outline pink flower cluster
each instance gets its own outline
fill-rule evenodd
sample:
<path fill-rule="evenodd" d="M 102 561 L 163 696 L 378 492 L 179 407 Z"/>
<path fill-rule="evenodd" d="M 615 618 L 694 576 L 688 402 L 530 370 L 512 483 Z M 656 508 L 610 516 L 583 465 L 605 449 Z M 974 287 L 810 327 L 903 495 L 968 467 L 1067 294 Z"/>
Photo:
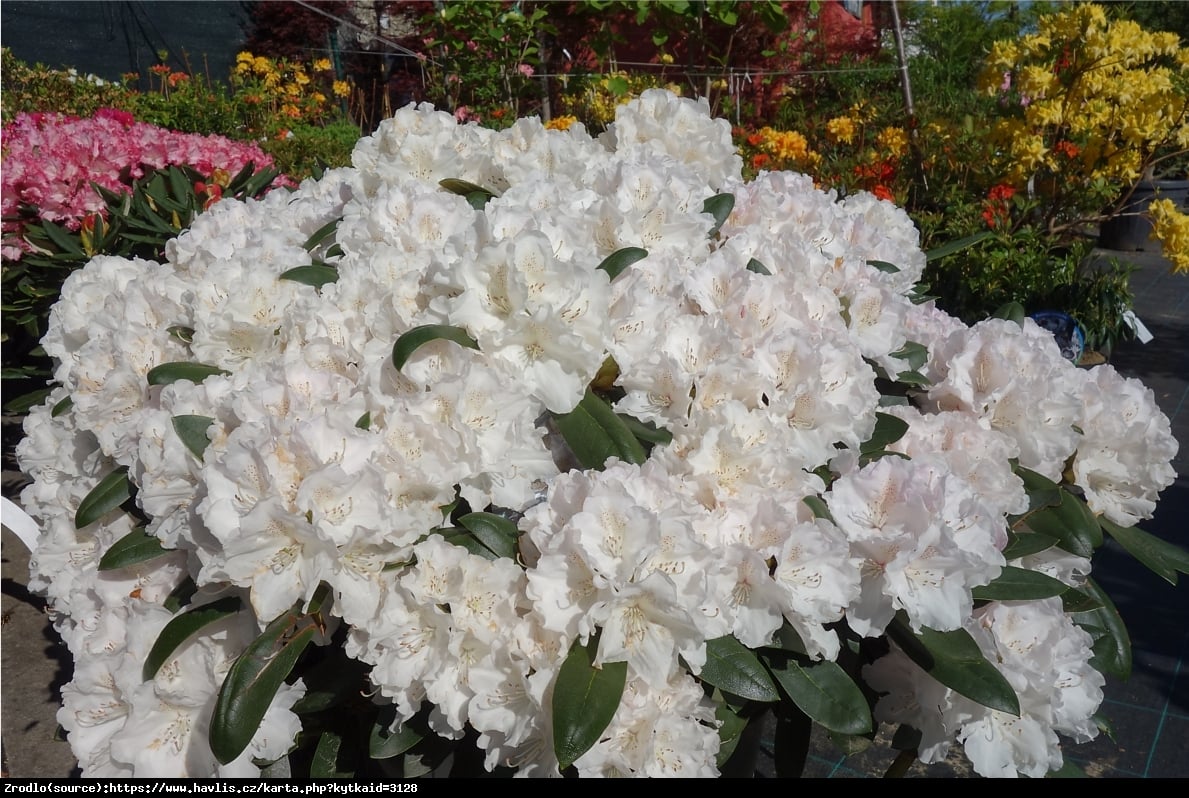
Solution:
<path fill-rule="evenodd" d="M 102 109 L 89 119 L 53 113 L 21 114 L 2 130 L 3 169 L 2 173 L 3 253 L 6 258 L 18 259 L 24 247 L 20 241 L 21 225 L 15 218 L 22 205 L 36 206 L 40 219 L 62 223 L 76 231 L 86 216 L 103 210 L 105 204 L 91 186 L 92 182 L 114 191 L 128 191 L 130 180 L 141 177 L 147 172 L 170 164 L 187 165 L 210 177 L 218 168 L 234 175 L 250 161 L 259 169 L 270 167 L 274 161 L 257 146 L 212 135 L 185 134 L 138 122 L 129 113 L 113 109 Z"/>

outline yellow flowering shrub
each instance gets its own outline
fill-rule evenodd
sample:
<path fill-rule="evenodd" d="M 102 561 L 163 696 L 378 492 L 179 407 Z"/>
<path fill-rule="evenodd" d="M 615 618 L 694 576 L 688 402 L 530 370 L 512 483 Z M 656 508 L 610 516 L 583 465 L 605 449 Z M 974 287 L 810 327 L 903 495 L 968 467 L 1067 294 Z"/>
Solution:
<path fill-rule="evenodd" d="M 238 54 L 231 78 L 233 86 L 250 102 L 260 107 L 265 118 L 290 120 L 294 123 L 316 124 L 334 116 L 331 97 L 344 98 L 350 95 L 350 86 L 347 82 L 336 79 L 332 63 L 328 58 L 316 59 L 309 65 L 282 59 L 273 59 L 243 51 Z M 278 131 L 262 130 L 270 136 Z"/>
<path fill-rule="evenodd" d="M 1148 32 L 1132 20 L 1108 20 L 1104 7 L 1094 4 L 1077 4 L 1040 18 L 1036 34 L 994 43 L 979 79 L 981 91 L 999 98 L 1002 115 L 990 130 L 1000 182 L 1040 198 L 1043 224 L 1054 234 L 1073 232 L 1111 217 L 1132 183 L 1159 170 L 1160 164 L 1189 153 L 1189 51 L 1174 33 Z M 1177 256 L 1189 257 L 1189 249 Z"/>
<path fill-rule="evenodd" d="M 659 75 L 619 71 L 599 76 L 593 76 L 576 91 L 564 93 L 561 100 L 563 114 L 573 116 L 582 121 L 593 130 L 603 129 L 614 120 L 617 107 L 639 96 L 643 91 L 653 88 L 664 88 L 680 96 L 683 92 L 681 85 L 664 81 Z"/>
<path fill-rule="evenodd" d="M 1189 215 L 1179 211 L 1171 199 L 1157 199 L 1151 204 L 1149 210 L 1153 218 L 1154 236 L 1162 243 L 1166 257 L 1171 261 L 1174 273 L 1189 273 Z"/>

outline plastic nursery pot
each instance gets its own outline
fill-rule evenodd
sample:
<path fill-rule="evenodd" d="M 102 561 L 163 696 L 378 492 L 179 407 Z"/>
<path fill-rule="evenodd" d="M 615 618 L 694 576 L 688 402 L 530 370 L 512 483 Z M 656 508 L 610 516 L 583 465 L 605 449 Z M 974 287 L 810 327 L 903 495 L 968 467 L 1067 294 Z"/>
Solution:
<path fill-rule="evenodd" d="M 1063 357 L 1077 365 L 1081 360 L 1085 349 L 1085 335 L 1080 325 L 1072 316 L 1058 311 L 1044 310 L 1035 312 L 1029 315 L 1038 325 L 1051 332 L 1057 342 Z"/>
<path fill-rule="evenodd" d="M 1181 209 L 1189 209 L 1189 179 L 1183 180 L 1164 179 L 1138 182 L 1126 205 L 1119 213 L 1102 224 L 1099 233 L 1099 247 L 1106 249 L 1120 251 L 1158 250 L 1160 246 L 1151 236 L 1153 229 L 1153 222 L 1147 211 L 1149 204 L 1155 199 L 1171 199 Z"/>

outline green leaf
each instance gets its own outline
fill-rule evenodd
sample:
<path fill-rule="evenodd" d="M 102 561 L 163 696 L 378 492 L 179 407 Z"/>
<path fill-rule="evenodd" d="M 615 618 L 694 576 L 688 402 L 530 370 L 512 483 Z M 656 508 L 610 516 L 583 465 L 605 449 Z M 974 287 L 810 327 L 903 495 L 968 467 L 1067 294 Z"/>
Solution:
<path fill-rule="evenodd" d="M 99 482 L 80 503 L 75 516 L 76 528 L 81 529 L 96 521 L 110 511 L 116 509 L 132 496 L 132 486 L 128 476 L 128 468 L 123 466 L 115 469 Z"/>
<path fill-rule="evenodd" d="M 350 746 L 344 747 L 343 736 L 333 730 L 325 730 L 319 737 L 310 765 L 310 778 L 351 778 L 355 776 L 355 769 L 342 763 L 342 759 L 351 759 Z"/>
<path fill-rule="evenodd" d="M 896 377 L 896 382 L 906 385 L 917 387 L 926 387 L 931 384 L 928 378 L 916 371 L 904 371 L 898 373 Z"/>
<path fill-rule="evenodd" d="M 282 273 L 278 279 L 294 281 L 320 289 L 324 284 L 337 282 L 339 275 L 337 269 L 332 266 L 324 264 L 312 264 L 292 268 Z"/>
<path fill-rule="evenodd" d="M 920 633 L 912 631 L 901 613 L 887 626 L 887 634 L 915 663 L 944 685 L 982 705 L 1018 716 L 1020 712 L 1018 697 L 1010 684 L 993 664 L 986 660 L 974 639 L 963 628 L 943 633 L 922 626 Z"/>
<path fill-rule="evenodd" d="M 637 247 L 625 247 L 614 252 L 605 258 L 596 269 L 605 271 L 609 275 L 609 279 L 613 280 L 628 267 L 648 256 L 647 250 Z"/>
<path fill-rule="evenodd" d="M 666 445 L 672 442 L 672 433 L 667 429 L 658 427 L 652 422 L 643 422 L 633 417 L 623 413 L 616 413 L 637 439 L 643 442 L 656 445 Z"/>
<path fill-rule="evenodd" d="M 600 668 L 593 665 L 598 642 L 593 639 L 586 645 L 575 642 L 558 672 L 552 700 L 552 710 L 554 750 L 561 770 L 567 769 L 597 741 L 609 724 L 619 704 L 626 681 L 627 662 L 605 663 Z"/>
<path fill-rule="evenodd" d="M 371 420 L 370 411 L 365 411 L 356 421 L 354 426 L 359 429 L 364 430 L 368 430 L 371 425 Z"/>
<path fill-rule="evenodd" d="M 991 316 L 991 318 L 1013 321 L 1019 326 L 1023 326 L 1026 315 L 1023 305 L 1018 302 L 1013 301 L 1000 306 Z"/>
<path fill-rule="evenodd" d="M 307 252 L 311 252 L 326 239 L 334 234 L 343 218 L 336 218 L 326 224 L 313 233 L 304 243 L 303 247 Z"/>
<path fill-rule="evenodd" d="M 444 339 L 465 347 L 478 350 L 478 343 L 461 327 L 445 325 L 423 325 L 412 329 L 399 336 L 393 348 L 392 361 L 399 371 L 416 350 L 423 345 L 433 340 Z"/>
<path fill-rule="evenodd" d="M 733 695 L 760 702 L 775 702 L 780 700 L 780 693 L 767 670 L 756 655 L 730 634 L 706 642 L 706 662 L 698 676 L 702 681 Z"/>
<path fill-rule="evenodd" d="M 148 385 L 167 385 L 180 380 L 186 380 L 199 384 L 209 376 L 230 374 L 231 373 L 216 366 L 198 363 L 184 362 L 169 362 L 157 366 L 149 370 L 147 374 Z"/>
<path fill-rule="evenodd" d="M 1059 580 L 1046 574 L 1008 565 L 1003 567 L 1000 575 L 989 583 L 972 589 L 972 596 L 975 600 L 1022 601 L 1041 599 L 1059 596 L 1070 588 Z"/>
<path fill-rule="evenodd" d="M 103 571 L 115 570 L 155 559 L 171 551 L 163 547 L 158 538 L 145 532 L 144 527 L 138 527 L 114 543 L 102 556 L 96 570 Z"/>
<path fill-rule="evenodd" d="M 254 735 L 282 683 L 289 675 L 301 654 L 317 632 L 317 625 L 314 616 L 298 616 L 290 612 L 283 614 L 271 623 L 234 662 L 219 691 L 209 730 L 210 747 L 219 762 L 225 764 L 234 760 L 243 752 Z"/>
<path fill-rule="evenodd" d="M 860 446 L 861 454 L 871 454 L 882 451 L 889 445 L 899 440 L 907 431 L 909 427 L 908 423 L 898 417 L 887 414 L 876 412 L 876 423 L 871 438 Z"/>
<path fill-rule="evenodd" d="M 819 496 L 814 493 L 803 498 L 803 502 L 810 508 L 816 518 L 828 520 L 832 522 L 833 519 L 826 502 Z"/>
<path fill-rule="evenodd" d="M 1057 541 L 1056 537 L 1029 532 L 1016 532 L 1010 534 L 1008 543 L 1002 553 L 1005 559 L 1009 561 L 1014 560 L 1044 551 L 1056 545 Z"/>
<path fill-rule="evenodd" d="M 68 396 L 55 404 L 51 411 L 51 417 L 55 418 L 59 417 L 70 410 L 73 405 L 72 397 Z"/>
<path fill-rule="evenodd" d="M 1104 607 L 1099 601 L 1079 589 L 1070 587 L 1060 596 L 1062 603 L 1062 608 L 1065 613 L 1074 614 L 1090 612 Z"/>
<path fill-rule="evenodd" d="M 630 87 L 627 80 L 620 76 L 613 76 L 607 80 L 606 84 L 609 92 L 615 97 L 619 97 L 625 94 L 629 91 Z"/>
<path fill-rule="evenodd" d="M 1097 670 L 1114 676 L 1122 680 L 1129 678 L 1132 667 L 1132 652 L 1130 638 L 1125 624 L 1117 609 L 1107 594 L 1096 582 L 1088 578 L 1082 588 L 1085 593 L 1100 603 L 1100 608 L 1073 616 L 1075 623 L 1088 629 L 1092 627 L 1101 630 L 1092 646 L 1094 653 L 1091 663 Z"/>
<path fill-rule="evenodd" d="M 716 222 L 709 231 L 709 236 L 713 237 L 718 232 L 729 216 L 735 205 L 735 198 L 733 194 L 723 193 L 712 196 L 706 199 L 703 205 L 702 212 L 711 214 Z"/>
<path fill-rule="evenodd" d="M 222 619 L 239 613 L 244 605 L 238 597 L 229 596 L 198 607 L 194 607 L 170 620 L 161 630 L 145 660 L 142 670 L 142 680 L 147 681 L 153 679 L 160 668 L 181 645 L 203 628 Z"/>
<path fill-rule="evenodd" d="M 198 590 L 197 586 L 191 577 L 186 576 L 169 594 L 165 599 L 162 606 L 172 613 L 176 613 L 189 604 L 192 598 Z"/>
<path fill-rule="evenodd" d="M 170 336 L 186 344 L 192 343 L 193 337 L 195 331 L 193 328 L 182 325 L 172 325 L 166 329 Z"/>
<path fill-rule="evenodd" d="M 868 260 L 866 264 L 884 273 L 894 274 L 902 271 L 899 267 L 889 262 L 878 260 Z"/>
<path fill-rule="evenodd" d="M 1016 465 L 1013 472 L 1023 481 L 1026 492 L 1029 498 L 1029 510 L 1033 511 L 1048 506 L 1054 506 L 1060 503 L 1062 498 L 1062 491 L 1059 484 L 1032 470 Z"/>
<path fill-rule="evenodd" d="M 851 735 L 861 735 L 871 731 L 873 727 L 870 709 L 863 693 L 843 668 L 833 661 L 823 661 L 804 666 L 791 657 L 782 657 L 780 663 L 768 662 L 769 670 L 784 691 L 802 712 L 828 730 Z"/>
<path fill-rule="evenodd" d="M 401 724 L 394 730 L 389 729 L 390 724 L 383 722 L 382 718 L 377 718 L 369 737 L 369 756 L 373 759 L 388 759 L 405 753 L 414 747 L 424 739 L 426 735 L 413 727 L 412 723 L 408 722 Z"/>
<path fill-rule="evenodd" d="M 1072 778 L 1083 779 L 1087 778 L 1087 773 L 1066 757 L 1065 758 L 1061 767 L 1046 774 L 1044 778 Z"/>
<path fill-rule="evenodd" d="M 1178 580 L 1177 572 L 1189 574 L 1189 552 L 1163 540 L 1135 526 L 1129 527 L 1120 526 L 1103 516 L 1098 519 L 1102 529 L 1109 534 L 1129 553 L 1143 565 L 1170 583 L 1175 586 Z"/>
<path fill-rule="evenodd" d="M 747 725 L 748 719 L 739 715 L 724 701 L 717 701 L 715 711 L 715 717 L 719 724 L 720 747 L 716 757 L 716 764 L 720 769 L 734 752 Z"/>
<path fill-rule="evenodd" d="M 1060 548 L 1076 555 L 1089 558 L 1103 542 L 1102 529 L 1097 519 L 1082 500 L 1067 491 L 1062 490 L 1060 503 L 1055 506 L 1045 507 L 1027 516 L 1026 525 L 1033 532 L 1057 538 Z"/>
<path fill-rule="evenodd" d="M 213 418 L 197 415 L 181 415 L 172 417 L 171 421 L 175 431 L 186 447 L 198 460 L 202 462 L 205 450 L 210 444 L 208 430 L 214 422 Z"/>
<path fill-rule="evenodd" d="M 955 253 L 985 239 L 991 235 L 991 231 L 984 231 L 948 243 L 928 251 L 925 256 L 928 263 Z"/>
<path fill-rule="evenodd" d="M 891 357 L 907 361 L 911 369 L 918 370 L 925 366 L 928 360 L 928 350 L 925 345 L 915 342 L 909 341 L 899 349 L 891 353 Z"/>
<path fill-rule="evenodd" d="M 42 223 L 40 227 L 53 244 L 73 258 L 86 261 L 87 257 L 78 240 L 70 234 L 62 227 L 53 222 L 46 221 Z"/>
<path fill-rule="evenodd" d="M 752 257 L 747 264 L 746 269 L 751 272 L 763 275 L 771 275 L 772 273 L 763 263 Z"/>
<path fill-rule="evenodd" d="M 602 469 L 607 459 L 613 456 L 630 463 L 641 464 L 648 458 L 642 445 L 622 419 L 616 414 L 607 402 L 588 389 L 576 408 L 569 413 L 553 416 L 558 428 L 566 442 L 585 468 Z"/>
<path fill-rule="evenodd" d="M 473 512 L 460 517 L 457 522 L 468 530 L 486 547 L 498 557 L 505 557 L 515 560 L 517 556 L 520 531 L 513 522 L 501 516 L 486 512 Z"/>
<path fill-rule="evenodd" d="M 449 178 L 439 181 L 439 185 L 452 193 L 465 197 L 475 210 L 481 210 L 489 199 L 496 197 L 495 193 L 476 184 L 461 179 Z"/>

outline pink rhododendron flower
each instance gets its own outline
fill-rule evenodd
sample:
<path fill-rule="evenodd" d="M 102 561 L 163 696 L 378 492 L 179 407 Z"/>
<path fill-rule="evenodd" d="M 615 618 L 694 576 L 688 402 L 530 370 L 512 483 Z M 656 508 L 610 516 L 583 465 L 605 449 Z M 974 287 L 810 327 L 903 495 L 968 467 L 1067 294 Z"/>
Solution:
<path fill-rule="evenodd" d="M 77 230 L 87 215 L 104 212 L 104 202 L 92 184 L 117 192 L 127 192 L 130 181 L 169 164 L 188 165 L 207 176 L 218 170 L 234 175 L 251 161 L 259 170 L 272 166 L 274 160 L 255 145 L 212 135 L 186 134 L 135 121 L 130 113 L 115 109 L 101 109 L 87 119 L 52 113 L 22 114 L 3 129 L 2 214 L 5 257 L 18 258 L 25 247 L 20 240 L 22 223 L 7 220 L 18 215 L 23 206 L 34 206 L 40 219 L 64 224 L 68 229 Z M 288 184 L 287 178 L 279 178 L 275 185 Z"/>

